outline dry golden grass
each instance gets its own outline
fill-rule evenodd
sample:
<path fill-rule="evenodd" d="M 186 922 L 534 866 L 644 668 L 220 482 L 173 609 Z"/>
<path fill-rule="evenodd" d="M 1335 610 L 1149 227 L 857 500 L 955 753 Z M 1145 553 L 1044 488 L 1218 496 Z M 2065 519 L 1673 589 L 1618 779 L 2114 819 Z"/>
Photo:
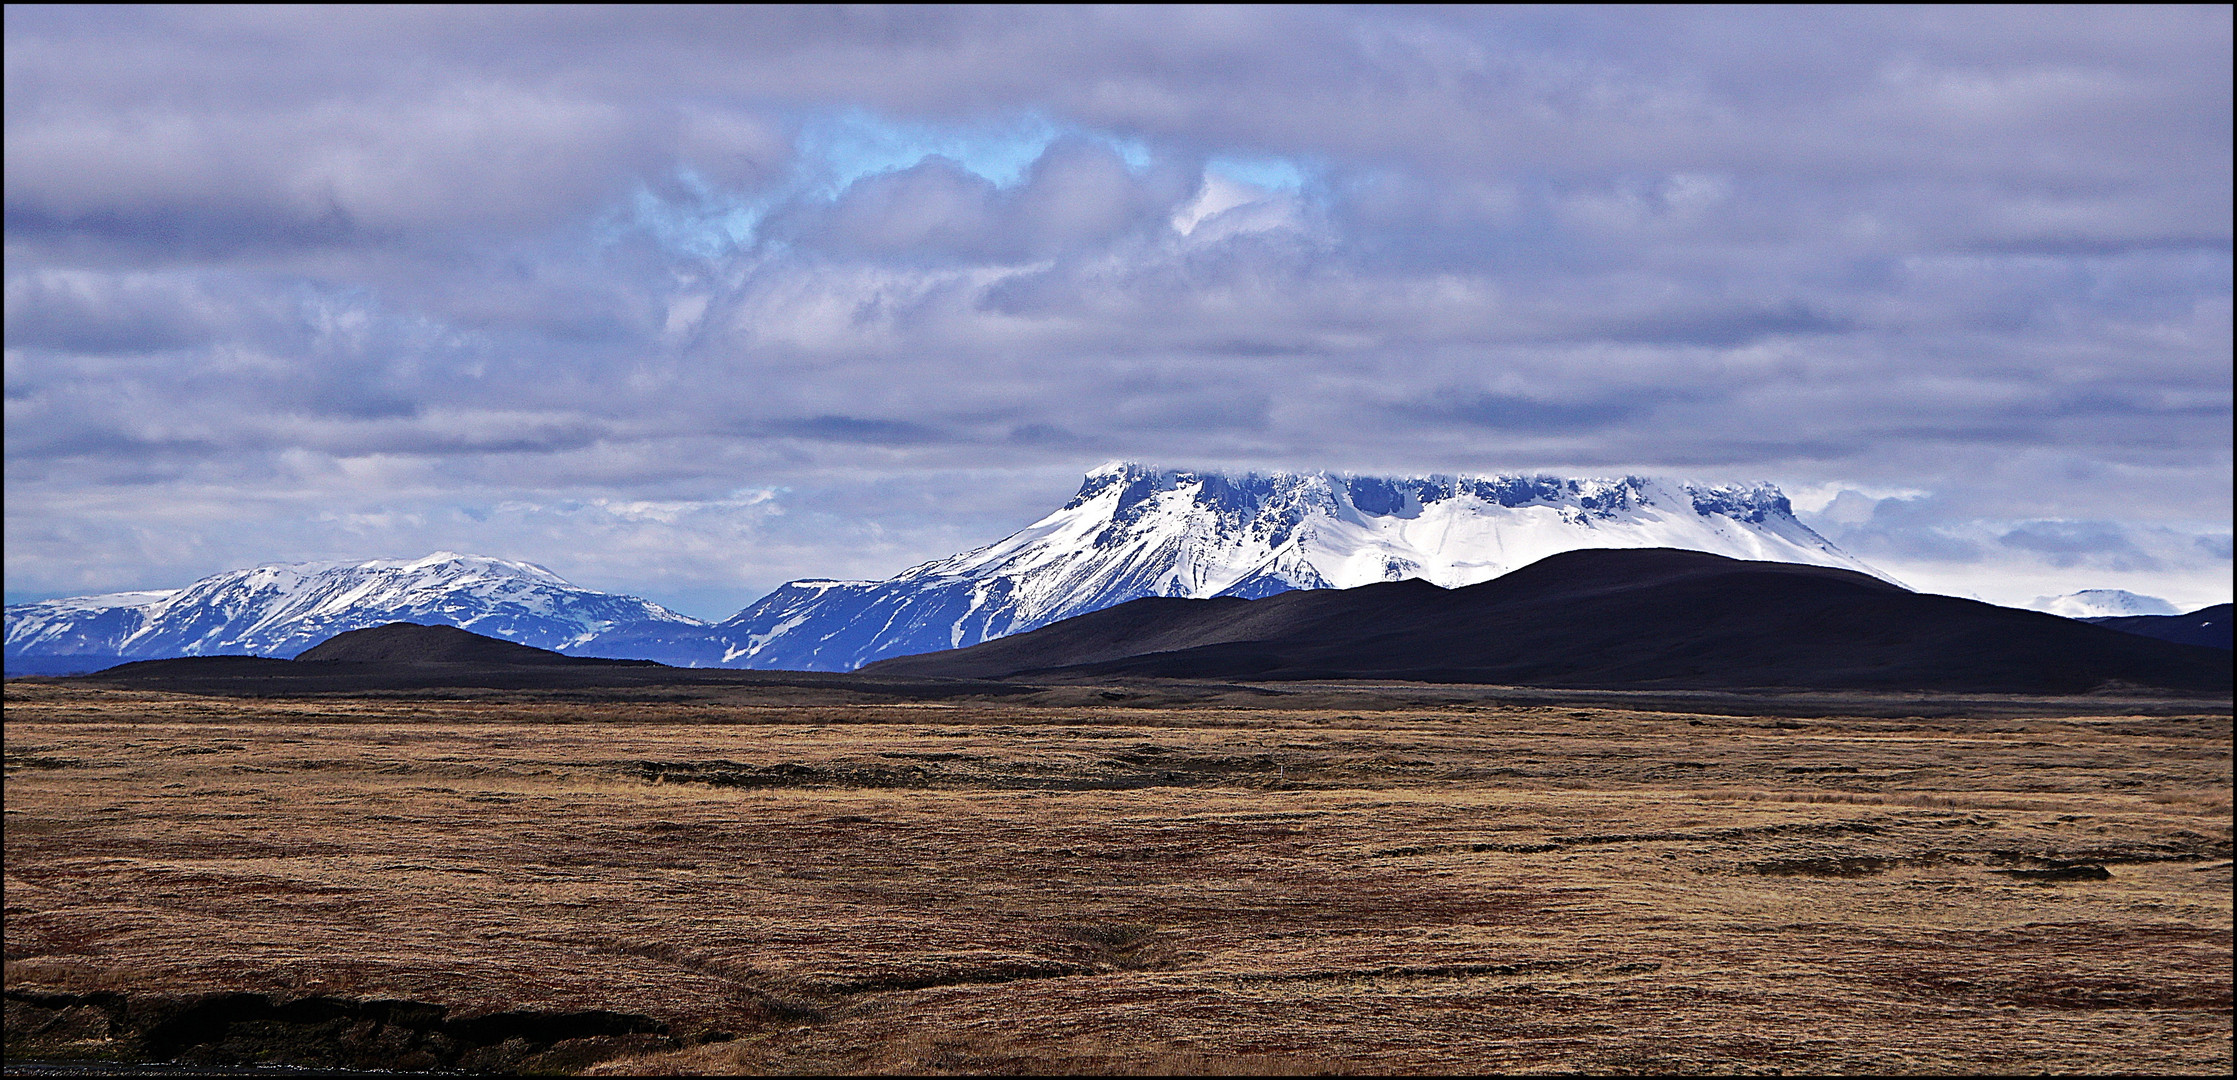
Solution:
<path fill-rule="evenodd" d="M 2192 716 L 2034 715 L 1985 719 L 1761 718 L 1491 702 L 1378 709 L 945 703 L 910 707 L 642 701 L 234 700 L 13 682 L 6 688 L 6 944 L 11 1056 L 130 1054 L 121 1029 L 25 997 L 112 991 L 133 999 L 224 993 L 440 1003 L 453 1015 L 606 1010 L 666 1026 L 667 1035 L 588 1039 L 501 1064 L 599 1072 L 752 1072 L 2224 1072 L 2231 1063 L 2230 720 L 2226 709 Z M 2107 877 L 2057 882 L 2026 874 L 2087 864 Z"/>

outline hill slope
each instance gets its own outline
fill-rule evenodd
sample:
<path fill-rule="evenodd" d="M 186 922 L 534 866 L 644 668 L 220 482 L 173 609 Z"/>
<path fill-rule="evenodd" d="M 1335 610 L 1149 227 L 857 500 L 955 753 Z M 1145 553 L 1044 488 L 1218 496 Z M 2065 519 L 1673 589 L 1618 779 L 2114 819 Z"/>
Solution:
<path fill-rule="evenodd" d="M 2226 649 L 2233 649 L 2232 604 L 2219 604 L 2181 615 L 2141 615 L 2088 618 L 2083 621 L 2128 633 L 2179 643 Z"/>
<path fill-rule="evenodd" d="M 449 626 L 397 622 L 379 626 L 343 632 L 297 655 L 295 661 L 406 664 L 450 663 L 512 665 L 543 665 L 600 662 L 511 642 Z"/>
<path fill-rule="evenodd" d="M 1257 600 L 1148 598 L 971 648 L 883 661 L 863 670 L 883 676 L 1094 678 L 1117 676 L 1272 680 L 1391 679 L 1565 687 L 1703 688 L 1784 687 L 2072 694 L 2122 684 L 2200 691 L 2227 690 L 2232 682 L 2227 654 L 2124 634 L 2057 617 L 1950 597 L 1916 594 L 1864 574 L 1834 568 L 1738 560 L 1689 550 L 1572 550 L 1491 581 L 1450 591 L 1416 580 L 1346 590 L 1295 592 Z"/>

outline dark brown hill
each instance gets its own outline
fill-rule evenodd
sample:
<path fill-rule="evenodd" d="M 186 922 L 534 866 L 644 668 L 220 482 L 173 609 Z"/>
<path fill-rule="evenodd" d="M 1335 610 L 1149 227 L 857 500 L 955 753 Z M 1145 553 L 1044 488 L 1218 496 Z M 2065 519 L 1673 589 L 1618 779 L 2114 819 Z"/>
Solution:
<path fill-rule="evenodd" d="M 2082 620 L 2097 625 L 2126 632 L 2178 643 L 2213 647 L 2227 650 L 2233 647 L 2232 604 L 2219 604 L 2185 614 L 2099 617 Z"/>
<path fill-rule="evenodd" d="M 2218 692 L 2231 688 L 2229 654 L 2130 635 L 2044 614 L 1910 591 L 1862 574 L 1829 568 L 1749 561 L 1671 549 L 1569 551 L 1482 584 L 1448 591 L 1421 581 L 1285 593 L 1259 600 L 1146 598 L 965 649 L 892 659 L 866 666 L 862 672 L 888 677 L 1051 678 L 1159 677 L 1270 680 L 1374 679 L 1578 688 L 1784 688 L 1951 691 L 1985 693 L 2077 693 L 2127 686 Z"/>
<path fill-rule="evenodd" d="M 535 665 L 578 664 L 586 661 L 552 651 L 478 634 L 455 627 L 397 622 L 340 633 L 297 655 L 295 661 L 412 664 L 441 663 Z"/>

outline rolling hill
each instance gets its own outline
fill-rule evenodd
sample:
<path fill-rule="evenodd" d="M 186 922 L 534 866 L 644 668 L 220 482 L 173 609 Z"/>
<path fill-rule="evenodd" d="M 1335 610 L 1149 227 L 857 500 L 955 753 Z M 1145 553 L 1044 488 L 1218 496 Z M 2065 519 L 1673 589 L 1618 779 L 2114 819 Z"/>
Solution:
<path fill-rule="evenodd" d="M 2227 653 L 2127 634 L 2062 618 L 1951 597 L 1913 593 L 1881 579 L 1839 568 L 1753 561 L 1672 549 L 1566 551 L 1487 582 L 1449 590 L 1415 579 L 1349 589 L 1297 591 L 1254 600 L 1146 598 L 973 647 L 882 661 L 863 668 L 867 675 L 967 678 L 1104 679 L 1119 677 L 1291 680 L 1371 679 L 1585 688 L 1807 688 L 2073 694 L 2123 686 L 2225 692 L 2232 684 Z"/>

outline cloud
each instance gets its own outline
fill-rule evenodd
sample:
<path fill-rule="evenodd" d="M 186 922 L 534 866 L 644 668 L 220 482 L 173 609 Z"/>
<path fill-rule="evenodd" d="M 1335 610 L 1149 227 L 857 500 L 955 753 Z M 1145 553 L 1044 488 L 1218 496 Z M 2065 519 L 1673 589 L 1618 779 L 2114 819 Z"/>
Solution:
<path fill-rule="evenodd" d="M 1862 520 L 1849 525 L 1830 515 L 1819 518 L 1836 526 L 1827 532 L 1839 543 L 1869 559 L 1968 564 L 1980 564 L 1990 553 L 1974 533 L 1973 524 L 1952 513 L 1930 494 L 1911 497 L 1896 497 L 1873 500 Z M 1846 492 L 1857 496 L 1844 516 L 1853 519 L 1863 513 L 1861 493 Z"/>
<path fill-rule="evenodd" d="M 1007 188 L 953 159 L 935 154 L 904 168 L 868 174 L 852 181 L 828 202 L 807 198 L 791 202 L 773 218 L 770 229 L 790 245 L 850 257 L 914 262 L 929 259 L 1016 264 L 1060 254 L 1106 246 L 1127 235 L 1162 229 L 1177 201 L 1193 193 L 1193 186 L 1171 169 L 1134 170 L 1110 144 L 1086 138 L 1062 137 L 1045 144 L 1016 185 Z"/>
<path fill-rule="evenodd" d="M 1813 311 L 1806 304 L 1791 301 L 1783 304 L 1761 304 L 1706 310 L 1663 313 L 1619 321 L 1602 331 L 1609 340 L 1681 345 L 1724 347 L 1745 345 L 1773 336 L 1833 334 L 1849 328 L 1848 322 Z"/>
<path fill-rule="evenodd" d="M 1520 431 L 1558 431 L 1602 428 L 1637 416 L 1648 408 L 1647 402 L 1615 401 L 1584 403 L 1548 402 L 1521 395 L 1478 393 L 1432 402 L 1414 402 L 1393 411 L 1407 418 L 1433 417 L 1486 429 Z"/>
<path fill-rule="evenodd" d="M 1871 495 L 1844 485 L 1835 496 L 1814 507 L 1806 504 L 1824 498 L 1821 490 L 1796 503 L 1801 518 L 1829 538 L 1913 587 L 1974 597 L 2014 606 L 2028 606 L 2030 584 L 2054 585 L 2088 581 L 2088 588 L 2124 588 L 2146 594 L 2177 597 L 2186 610 L 2211 603 L 2229 588 L 2230 571 L 2225 534 L 2197 524 L 2075 519 L 2014 521 L 1974 516 L 1964 501 L 1922 492 Z"/>
<path fill-rule="evenodd" d="M 914 445 L 943 440 L 942 433 L 923 425 L 900 421 L 867 419 L 845 416 L 826 415 L 806 419 L 779 422 L 770 426 L 773 430 L 782 434 L 823 441 L 896 446 Z"/>
<path fill-rule="evenodd" d="M 12 592 L 129 578 L 421 540 L 560 564 L 610 565 L 585 513 L 476 518 L 446 507 L 710 505 L 741 486 L 862 498 L 857 508 L 786 516 L 878 542 L 904 565 L 1021 525 L 1064 475 L 1113 455 L 1195 464 L 1396 471 L 1672 472 L 1821 489 L 1824 528 L 1867 556 L 1985 576 L 2072 572 L 2027 596 L 2103 585 L 2088 574 L 2190 575 L 2158 596 L 2224 590 L 2230 459 L 2230 23 L 2227 9 L 853 9 L 9 9 L 6 16 L 7 545 Z M 720 565 L 742 538 L 648 512 L 628 520 L 645 565 L 661 536 Z M 832 547 L 799 542 L 728 581 L 827 573 Z M 900 497 L 966 476 L 1003 510 L 961 514 L 955 494 Z"/>
<path fill-rule="evenodd" d="M 2142 551 L 2125 534 L 2118 524 L 2110 522 L 2081 522 L 2046 521 L 2026 523 L 1999 537 L 2000 541 L 2007 546 L 2040 553 L 2061 568 L 2085 563 L 2101 563 L 2115 570 L 2150 570 L 2159 568 L 2158 561 Z"/>

